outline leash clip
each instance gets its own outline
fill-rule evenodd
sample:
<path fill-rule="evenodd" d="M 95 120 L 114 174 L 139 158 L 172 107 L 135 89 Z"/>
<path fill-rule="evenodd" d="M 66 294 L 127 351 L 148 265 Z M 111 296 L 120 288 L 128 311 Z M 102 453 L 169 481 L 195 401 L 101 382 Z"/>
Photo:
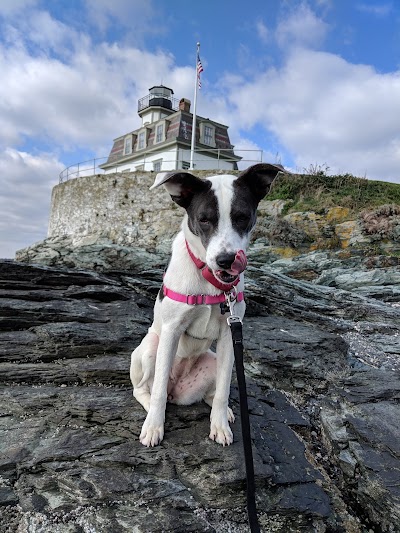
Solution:
<path fill-rule="evenodd" d="M 242 325 L 242 319 L 241 321 L 240 317 L 234 315 L 230 315 L 227 319 L 227 322 L 230 327 L 234 323 L 241 323 Z"/>
<path fill-rule="evenodd" d="M 225 293 L 226 299 L 226 304 L 229 309 L 230 316 L 227 318 L 227 322 L 230 327 L 232 323 L 242 323 L 242 321 L 239 316 L 235 315 L 234 312 L 234 306 L 237 300 L 237 291 L 236 287 L 233 287 L 230 291 Z"/>
<path fill-rule="evenodd" d="M 237 291 L 236 287 L 231 287 L 233 288 L 228 291 L 224 291 L 225 298 L 225 302 L 221 303 L 220 306 L 221 310 L 221 314 L 225 314 L 226 312 L 230 312 L 231 315 L 233 315 L 233 306 L 237 299 Z"/>
<path fill-rule="evenodd" d="M 234 286 L 230 291 L 225 293 L 226 298 L 226 302 L 229 308 L 230 315 L 234 315 L 234 306 L 236 302 L 237 298 L 237 290 Z"/>

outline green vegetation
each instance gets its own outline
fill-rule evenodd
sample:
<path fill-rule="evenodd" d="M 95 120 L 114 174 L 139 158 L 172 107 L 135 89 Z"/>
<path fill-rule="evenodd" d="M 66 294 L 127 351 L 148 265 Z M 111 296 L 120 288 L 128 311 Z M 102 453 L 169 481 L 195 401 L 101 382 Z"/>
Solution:
<path fill-rule="evenodd" d="M 368 180 L 355 177 L 349 174 L 329 176 L 322 170 L 312 174 L 281 174 L 274 183 L 268 196 L 268 200 L 280 199 L 293 201 L 287 207 L 286 212 L 307 211 L 311 210 L 321 214 L 328 208 L 336 206 L 346 207 L 350 209 L 351 213 L 357 213 L 361 210 L 374 208 L 386 204 L 395 204 L 400 205 L 400 184 Z"/>

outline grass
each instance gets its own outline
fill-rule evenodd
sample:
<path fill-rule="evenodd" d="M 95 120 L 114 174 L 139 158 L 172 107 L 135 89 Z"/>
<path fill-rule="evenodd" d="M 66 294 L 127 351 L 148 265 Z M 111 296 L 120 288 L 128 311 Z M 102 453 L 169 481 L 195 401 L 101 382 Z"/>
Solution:
<path fill-rule="evenodd" d="M 287 207 L 286 212 L 306 211 L 311 210 L 321 214 L 331 207 L 338 206 L 349 208 L 352 214 L 364 209 L 375 208 L 384 204 L 395 204 L 400 205 L 400 184 L 369 180 L 355 177 L 349 174 L 328 176 L 323 171 L 313 174 L 280 174 L 274 183 L 268 196 L 268 200 L 280 199 L 293 201 Z"/>

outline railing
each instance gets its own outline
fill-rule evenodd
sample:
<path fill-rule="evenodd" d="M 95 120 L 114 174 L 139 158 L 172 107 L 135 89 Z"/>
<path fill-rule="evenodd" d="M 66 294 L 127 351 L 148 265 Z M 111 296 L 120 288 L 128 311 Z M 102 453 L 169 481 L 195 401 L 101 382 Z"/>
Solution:
<path fill-rule="evenodd" d="M 64 169 L 59 176 L 59 184 L 71 179 L 99 174 L 117 173 L 128 172 L 127 166 L 131 165 L 138 166 L 142 166 L 144 170 L 151 171 L 155 168 L 145 168 L 152 165 L 159 160 L 160 155 L 150 151 L 141 154 L 141 158 L 134 161 L 119 161 L 105 169 L 99 167 L 108 161 L 108 157 L 101 157 L 88 160 L 71 165 Z M 216 170 L 222 168 L 223 162 L 230 162 L 237 163 L 242 169 L 246 168 L 252 164 L 260 163 L 263 159 L 263 150 L 259 150 L 237 149 L 233 150 L 221 149 L 213 149 L 201 149 L 195 150 L 195 155 L 193 161 L 195 170 Z M 178 168 L 178 163 L 182 169 L 182 154 L 180 154 L 181 160 L 177 160 L 176 152 L 171 152 L 171 159 L 162 158 L 161 168 L 156 171 L 170 170 L 174 170 Z M 206 160 L 198 156 L 210 154 L 210 152 L 214 154 L 215 158 Z M 209 166 L 212 161 L 212 167 Z"/>
<path fill-rule="evenodd" d="M 59 183 L 62 183 L 71 179 L 79 177 L 92 175 L 99 174 L 103 174 L 104 170 L 99 167 L 99 165 L 105 163 L 109 157 L 102 157 L 100 158 L 96 158 L 71 165 L 63 170 L 59 175 Z"/>
<path fill-rule="evenodd" d="M 150 93 L 150 94 L 138 100 L 138 112 L 139 112 L 151 106 L 158 106 L 175 111 L 177 111 L 179 107 L 179 100 L 171 96 L 162 94 L 154 93 Z"/>

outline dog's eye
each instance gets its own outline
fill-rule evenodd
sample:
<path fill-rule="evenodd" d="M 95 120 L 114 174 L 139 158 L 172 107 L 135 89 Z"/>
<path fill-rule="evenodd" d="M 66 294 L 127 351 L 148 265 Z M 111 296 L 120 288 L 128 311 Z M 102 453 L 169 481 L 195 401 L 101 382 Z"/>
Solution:
<path fill-rule="evenodd" d="M 201 217 L 199 221 L 200 223 L 200 224 L 204 225 L 208 225 L 210 224 L 210 220 L 205 217 Z"/>

